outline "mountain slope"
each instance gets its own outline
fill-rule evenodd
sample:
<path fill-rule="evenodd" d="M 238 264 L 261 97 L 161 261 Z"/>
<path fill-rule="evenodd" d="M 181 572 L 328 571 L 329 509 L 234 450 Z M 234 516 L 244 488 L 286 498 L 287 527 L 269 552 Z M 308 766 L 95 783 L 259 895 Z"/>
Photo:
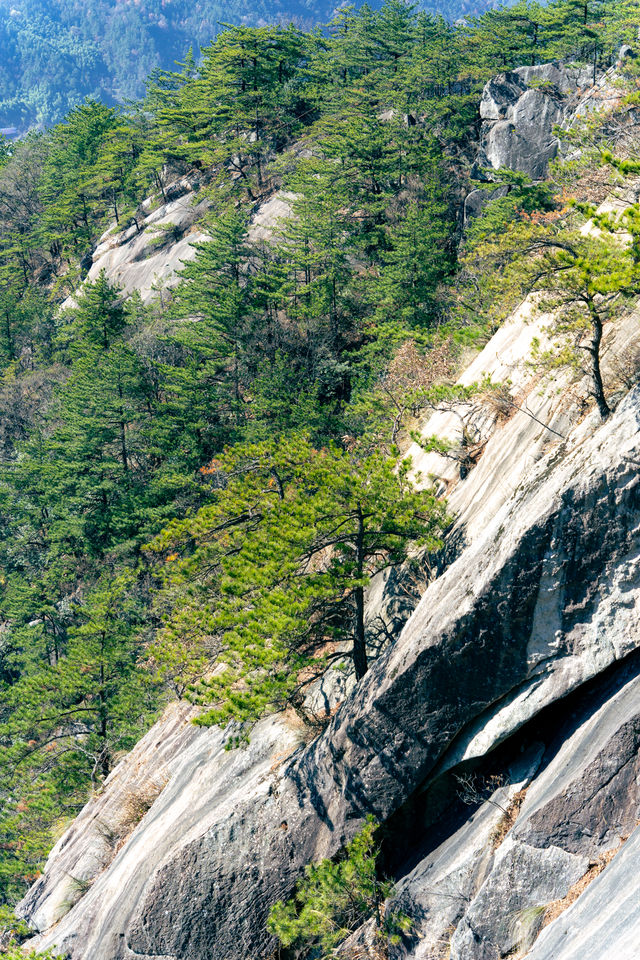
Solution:
<path fill-rule="evenodd" d="M 295 753 L 295 732 L 280 721 L 265 720 L 255 729 L 249 749 L 220 764 L 220 732 L 210 730 L 194 735 L 178 763 L 171 754 L 175 716 L 167 716 L 131 761 L 149 781 L 149 745 L 164 744 L 168 752 L 167 785 L 107 868 L 108 857 L 87 858 L 130 784 L 132 764 L 126 760 L 52 855 L 48 868 L 21 906 L 21 914 L 45 931 L 37 946 L 60 948 L 78 960 L 105 960 L 135 956 L 189 959 L 268 957 L 273 945 L 264 930 L 267 909 L 278 896 L 286 895 L 306 862 L 335 853 L 370 812 L 386 822 L 386 855 L 401 877 L 405 863 L 426 860 L 399 888 L 414 918 L 416 938 L 437 940 L 456 923 L 455 960 L 485 960 L 497 936 L 504 953 L 520 946 L 513 926 L 518 913 L 562 900 L 590 868 L 590 858 L 613 853 L 638 817 L 638 796 L 632 781 L 627 792 L 628 724 L 636 745 L 638 725 L 633 696 L 626 714 L 617 703 L 618 690 L 638 677 L 638 475 L 640 397 L 636 387 L 607 423 L 598 427 L 595 413 L 583 420 L 568 391 L 559 402 L 573 428 L 525 471 L 518 490 L 497 508 L 489 480 L 484 529 L 427 592 L 395 645 L 378 661 L 318 740 Z M 440 867 L 469 873 L 462 894 L 455 876 L 440 878 L 436 890 L 452 908 L 443 919 L 433 915 L 433 885 L 424 880 L 443 802 L 453 808 L 458 801 L 456 775 L 463 777 L 480 763 L 480 780 L 523 789 L 537 770 L 549 769 L 532 792 L 535 803 L 494 857 L 491 834 L 497 823 L 495 803 L 508 805 L 510 796 L 496 796 L 478 817 L 491 820 L 478 841 L 452 833 L 440 851 Z M 524 413 L 496 427 L 488 462 L 500 448 L 511 448 L 514 461 L 532 447 L 529 416 Z M 579 760 L 567 774 L 563 753 L 556 763 L 558 724 L 570 714 L 586 725 Z M 609 354 L 627 353 L 637 342 L 637 314 L 630 315 L 620 327 Z M 81 898 L 69 913 L 69 877 L 82 876 Z M 502 883 L 515 872 L 520 879 L 504 914 Z M 589 683 L 596 699 L 556 705 Z M 595 715 L 611 697 L 612 724 L 606 729 Z M 534 405 L 538 411 L 559 395 L 557 380 Z M 570 802 L 581 780 L 586 799 L 578 801 L 574 818 Z M 503 768 L 491 753 L 504 741 L 508 746 Z M 496 344 L 490 341 L 483 354 L 488 369 L 494 361 Z M 597 738 L 620 739 L 620 757 Z M 427 959 L 419 940 L 404 956 Z M 483 928 L 480 942 L 468 935 L 469 923 Z M 554 819 L 535 810 L 553 801 Z M 486 788 L 477 787 L 476 806 L 480 807 Z M 181 820 L 185 806 L 199 815 Z M 459 903 L 443 880 L 455 883 Z M 501 488 L 501 472 L 492 481 Z"/>
<path fill-rule="evenodd" d="M 620 894 L 607 903 L 607 890 L 620 891 L 637 868 L 637 836 L 625 841 L 636 825 L 640 802 L 637 785 L 639 651 L 638 646 L 638 460 L 640 397 L 636 386 L 604 425 L 582 405 L 583 390 L 565 370 L 542 383 L 528 362 L 532 339 L 543 336 L 551 318 L 528 299 L 497 332 L 464 373 L 461 383 L 499 377 L 519 399 L 508 414 L 483 415 L 481 458 L 465 478 L 447 456 L 413 447 L 415 466 L 447 483 L 457 520 L 459 556 L 428 589 L 395 645 L 379 660 L 313 745 L 300 744 L 289 717 L 261 721 L 247 749 L 225 759 L 220 731 L 188 728 L 189 709 L 173 708 L 120 766 L 54 850 L 47 868 L 19 909 L 43 934 L 36 944 L 66 950 L 79 960 L 110 960 L 114 957 L 216 958 L 269 956 L 273 946 L 263 927 L 272 900 L 287 893 L 306 862 L 334 854 L 370 813 L 385 821 L 384 858 L 398 883 L 398 899 L 413 923 L 410 937 L 391 951 L 394 960 L 492 960 L 496 956 L 523 956 L 545 927 L 532 956 L 569 960 L 577 906 L 564 915 L 581 889 L 601 905 L 597 923 L 591 919 L 590 958 L 603 958 L 618 929 L 626 930 L 620 960 L 634 958 L 637 909 Z M 613 391 L 621 361 L 638 350 L 637 309 L 620 318 L 605 334 L 603 371 Z M 104 823 L 115 837 L 132 797 L 149 797 L 151 808 L 120 845 L 104 843 Z M 424 420 L 421 434 L 455 438 L 466 412 L 454 407 Z M 631 202 L 637 183 L 601 206 L 600 213 Z M 461 803 L 462 783 L 471 783 L 471 811 Z"/>
<path fill-rule="evenodd" d="M 192 47 L 196 52 L 215 37 L 223 23 L 255 25 L 291 21 L 304 27 L 330 21 L 339 5 L 330 0 L 219 0 L 204 0 L 196 5 L 186 0 L 146 0 L 142 3 L 93 0 L 0 0 L 0 130 L 14 127 L 22 131 L 32 125 L 48 125 L 61 119 L 74 106 L 89 95 L 111 103 L 141 96 L 149 73 L 156 68 L 170 69 Z M 478 13 L 491 4 L 486 0 L 431 0 L 424 7 L 453 19 L 464 13 Z"/>
<path fill-rule="evenodd" d="M 464 819 L 455 779 L 475 772 L 474 805 L 498 779 L 514 803 L 542 757 L 558 755 L 552 727 L 570 696 L 588 722 L 587 686 L 608 697 L 604 675 L 636 662 L 637 400 L 640 357 L 635 309 L 640 297 L 640 146 L 634 121 L 639 84 L 633 56 L 620 57 L 621 39 L 636 40 L 637 0 L 596 31 L 573 0 L 505 8 L 456 26 L 414 14 L 402 0 L 387 0 L 378 13 L 364 7 L 327 32 L 231 26 L 204 53 L 201 68 L 157 77 L 144 102 L 121 112 L 94 101 L 74 110 L 63 123 L 0 150 L 0 914 L 0 950 L 27 935 L 11 914 L 17 902 L 48 943 L 64 943 L 82 960 L 137 956 L 253 958 L 273 947 L 263 922 L 274 896 L 287 895 L 308 862 L 340 851 L 369 811 L 385 821 L 384 873 L 405 884 L 416 927 L 433 908 L 426 901 L 434 845 L 444 842 L 442 872 L 457 861 L 456 823 L 440 824 L 439 801 Z M 533 880 L 514 892 L 511 913 L 563 902 L 626 829 L 629 739 L 613 731 L 615 777 L 602 765 L 575 777 L 602 790 L 605 815 L 589 814 L 594 849 L 563 820 L 561 780 L 552 834 L 534 833 L 529 819 L 494 858 L 482 832 L 465 852 L 463 902 L 420 933 L 445 941 L 458 923 L 459 960 L 494 960 L 491 943 L 512 954 L 511 930 L 495 924 L 504 862 Z M 482 957 L 468 941 L 469 923 L 484 929 Z M 609 110 L 587 127 L 583 119 L 601 102 Z M 588 751 L 596 760 L 607 747 L 592 740 Z M 145 737 L 169 701 L 164 722 Z"/>

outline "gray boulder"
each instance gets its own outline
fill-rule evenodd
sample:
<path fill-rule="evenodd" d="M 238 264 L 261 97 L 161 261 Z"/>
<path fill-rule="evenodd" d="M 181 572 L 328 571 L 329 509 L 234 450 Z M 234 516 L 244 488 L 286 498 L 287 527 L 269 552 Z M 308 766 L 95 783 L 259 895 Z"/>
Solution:
<path fill-rule="evenodd" d="M 521 67 L 492 78 L 484 88 L 480 108 L 482 123 L 477 167 L 498 169 L 502 167 L 525 173 L 534 181 L 545 178 L 549 161 L 557 156 L 559 143 L 553 129 L 562 123 L 575 105 L 572 99 L 578 90 L 590 83 L 589 72 L 552 63 L 530 67 Z"/>
<path fill-rule="evenodd" d="M 388 909 L 398 910 L 411 919 L 411 931 L 403 943 L 392 948 L 391 956 L 396 960 L 410 956 L 414 960 L 429 960 L 442 952 L 443 945 L 448 945 L 452 934 L 462 919 L 469 916 L 471 906 L 494 866 L 495 840 L 505 816 L 530 782 L 540 765 L 543 749 L 539 743 L 525 750 L 507 767 L 500 786 L 474 811 L 458 803 L 458 819 L 463 821 L 457 829 L 444 829 L 445 839 L 423 857 L 417 865 L 397 883 L 395 896 Z M 423 827 L 415 831 L 415 846 L 420 844 L 421 834 L 428 845 L 433 820 L 443 822 L 456 803 L 461 786 L 455 775 L 436 780 L 431 790 L 421 797 L 417 819 L 427 820 Z M 437 802 L 437 796 L 446 797 L 444 810 Z"/>

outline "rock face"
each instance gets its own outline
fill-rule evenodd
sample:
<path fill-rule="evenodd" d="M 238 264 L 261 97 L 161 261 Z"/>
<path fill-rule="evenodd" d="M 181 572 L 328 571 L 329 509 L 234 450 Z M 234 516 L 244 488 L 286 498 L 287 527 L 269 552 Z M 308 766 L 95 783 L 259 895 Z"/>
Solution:
<path fill-rule="evenodd" d="M 252 749 L 202 780 L 200 754 L 186 755 L 179 770 L 116 857 L 81 900 L 38 945 L 53 945 L 82 960 L 113 960 L 120 957 L 174 957 L 183 960 L 244 960 L 268 955 L 272 945 L 263 925 L 271 902 L 288 893 L 307 862 L 335 853 L 370 813 L 389 822 L 448 771 L 487 754 L 547 708 L 637 649 L 640 620 L 640 429 L 640 391 L 632 391 L 607 423 L 575 444 L 556 447 L 535 465 L 522 489 L 505 502 L 485 528 L 427 592 L 396 644 L 378 661 L 345 702 L 324 734 L 277 770 L 260 732 Z M 590 855 L 582 844 L 553 834 L 553 843 L 541 842 L 536 830 L 552 821 L 550 810 L 564 823 L 563 805 L 540 787 L 540 802 L 491 864 L 480 837 L 473 842 L 486 877 L 467 918 L 477 926 L 491 922 L 486 899 L 503 896 L 505 872 L 520 873 L 522 863 L 530 861 L 536 900 L 561 899 L 587 868 Z M 185 804 L 184 791 L 196 775 L 198 804 L 176 836 L 171 804 Z M 22 908 L 26 916 L 35 917 L 49 887 L 47 875 Z M 481 957 L 463 927 L 452 946 L 461 958 Z M 590 740 L 591 764 L 573 778 L 586 783 L 605 756 Z M 606 805 L 604 793 L 583 826 L 596 821 Z M 510 933 L 500 928 L 494 936 L 507 949 Z M 509 909 L 518 909 L 525 890 L 520 889 Z M 474 884 L 474 870 L 460 866 Z"/>
<path fill-rule="evenodd" d="M 197 244 L 209 239 L 201 223 L 209 210 L 209 202 L 190 179 L 185 178 L 175 182 L 166 190 L 166 200 L 160 203 L 157 197 L 154 210 L 151 201 L 146 201 L 147 215 L 124 231 L 119 231 L 114 223 L 101 238 L 87 266 L 87 280 L 94 281 L 103 270 L 109 281 L 119 287 L 126 296 L 137 291 L 145 304 L 176 284 L 178 272 L 186 263 L 194 258 Z M 249 229 L 249 239 L 256 243 L 269 239 L 280 221 L 290 215 L 291 211 L 288 201 L 291 195 L 284 192 L 277 192 L 258 207 Z M 63 306 L 74 306 L 71 297 Z"/>
<path fill-rule="evenodd" d="M 194 244 L 206 239 L 206 235 L 197 226 L 208 209 L 208 201 L 200 196 L 189 178 L 176 182 L 169 188 L 164 202 L 156 201 L 155 209 L 150 201 L 146 201 L 147 215 L 124 231 L 119 231 L 115 223 L 100 239 L 88 267 L 87 280 L 94 281 L 103 270 L 109 281 L 121 288 L 127 296 L 137 290 L 144 303 L 149 303 L 162 287 L 174 285 L 177 271 L 195 255 Z M 63 306 L 74 306 L 71 297 Z"/>
<path fill-rule="evenodd" d="M 485 85 L 480 106 L 482 125 L 478 167 L 506 168 L 526 173 L 532 180 L 540 180 L 545 176 L 548 162 L 558 154 L 559 142 L 553 131 L 555 126 L 562 124 L 570 112 L 576 108 L 575 96 L 583 87 L 591 86 L 593 79 L 588 70 L 580 70 L 552 63 L 529 67 L 521 67 L 495 77 Z"/>
<path fill-rule="evenodd" d="M 635 654 L 630 661 L 618 665 L 600 682 L 569 698 L 564 709 L 560 706 L 521 731 L 508 748 L 517 758 L 502 768 L 509 783 L 497 790 L 450 839 L 426 856 L 399 884 L 397 899 L 401 908 L 415 919 L 411 937 L 393 955 L 421 960 L 438 956 L 441 945 L 446 944 L 451 960 L 473 960 L 523 954 L 556 913 L 561 914 L 541 940 L 555 943 L 543 956 L 551 960 L 565 955 L 558 953 L 558 936 L 551 933 L 567 924 L 562 910 L 582 880 L 588 892 L 588 878 L 613 857 L 631 857 L 622 842 L 634 831 L 640 811 L 640 789 L 638 785 L 640 736 L 640 659 Z M 608 924 L 601 922 L 605 938 L 591 956 L 607 957 Z M 510 827 L 505 839 L 497 845 L 505 826 Z M 629 870 L 638 869 L 640 862 L 635 856 Z M 524 781 L 514 782 L 528 765 Z M 508 802 L 516 790 L 517 806 Z M 626 960 L 636 954 L 620 954 Z M 532 957 L 542 948 L 536 944 Z"/>
<path fill-rule="evenodd" d="M 548 340 L 547 328 L 554 317 L 539 308 L 535 296 L 526 299 L 464 371 L 457 382 L 464 387 L 488 378 L 495 384 L 510 384 L 503 404 L 479 403 L 456 404 L 436 410 L 420 427 L 424 438 L 434 435 L 449 440 L 454 446 L 462 444 L 463 431 L 473 437 L 481 456 L 461 482 L 461 462 L 434 452 L 427 453 L 415 442 L 409 449 L 415 472 L 425 478 L 435 477 L 447 493 L 451 511 L 457 520 L 453 538 L 469 544 L 484 533 L 487 523 L 528 478 L 536 463 L 565 438 L 570 445 L 578 443 L 593 427 L 593 421 L 585 417 L 585 400 L 589 389 L 586 381 L 576 383 L 565 373 L 559 373 L 552 379 L 540 380 L 528 362 L 535 337 L 544 345 Z M 638 350 L 640 312 L 636 310 L 605 329 L 602 353 L 602 366 L 608 396 L 618 396 L 635 376 L 633 359 Z M 635 186 L 625 193 L 600 205 L 598 212 L 620 211 L 635 200 Z M 588 222 L 585 233 L 593 228 Z"/>
<path fill-rule="evenodd" d="M 545 931 L 527 956 L 527 960 L 601 960 L 614 956 L 620 960 L 632 960 L 637 957 L 640 934 L 640 905 L 637 893 L 637 885 L 640 868 L 640 831 L 637 830 L 606 870 L 597 877 L 573 906 Z"/>
<path fill-rule="evenodd" d="M 227 818 L 240 795 L 248 806 L 269 791 L 271 767 L 276 766 L 301 743 L 301 727 L 293 728 L 275 718 L 262 723 L 248 750 L 225 751 L 225 737 L 219 729 L 204 730 L 191 724 L 192 711 L 180 706 L 171 708 L 110 777 L 101 796 L 88 805 L 51 854 L 46 872 L 31 890 L 20 909 L 35 927 L 45 930 L 60 921 L 56 930 L 66 929 L 64 948 L 78 957 L 94 952 L 106 959 L 130 955 L 124 941 L 124 928 L 134 919 L 150 875 L 170 857 L 172 848 L 188 843 L 193 831 L 199 836 L 209 819 Z M 76 899 L 73 878 L 90 888 L 69 914 L 69 894 Z M 146 811 L 145 798 L 156 792 L 157 798 Z M 164 779 L 160 790 L 156 790 L 158 777 Z M 132 818 L 125 812 L 134 804 Z M 82 930 L 74 923 L 80 917 Z"/>

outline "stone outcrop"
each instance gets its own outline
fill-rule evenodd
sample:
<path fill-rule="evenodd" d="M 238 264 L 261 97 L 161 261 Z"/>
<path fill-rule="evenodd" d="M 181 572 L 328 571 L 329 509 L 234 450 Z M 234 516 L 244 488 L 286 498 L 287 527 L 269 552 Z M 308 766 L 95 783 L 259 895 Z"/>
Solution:
<path fill-rule="evenodd" d="M 137 290 L 143 302 L 147 304 L 177 283 L 177 274 L 186 263 L 194 258 L 197 244 L 209 239 L 202 221 L 209 210 L 209 201 L 191 180 L 186 178 L 175 182 L 166 190 L 166 200 L 147 201 L 143 207 L 143 216 L 125 230 L 119 230 L 114 223 L 102 236 L 88 264 L 87 281 L 94 281 L 103 270 L 109 282 L 119 287 L 126 296 Z M 249 228 L 249 240 L 258 243 L 271 237 L 279 222 L 290 215 L 289 194 L 279 190 L 259 206 Z M 63 306 L 74 306 L 74 299 L 70 298 Z"/>
<path fill-rule="evenodd" d="M 535 181 L 544 179 L 550 161 L 558 156 L 561 144 L 555 132 L 558 127 L 570 128 L 591 112 L 608 108 L 619 102 L 620 92 L 616 83 L 618 76 L 616 67 L 594 77 L 592 70 L 558 63 L 551 63 L 534 66 L 521 67 L 492 78 L 484 88 L 480 105 L 480 136 L 474 169 L 477 178 L 491 183 L 493 170 L 503 168 L 524 173 Z M 489 200 L 505 196 L 509 190 L 507 185 L 473 190 L 466 198 L 463 212 L 465 221 L 479 214 Z"/>
<path fill-rule="evenodd" d="M 208 201 L 198 193 L 193 182 L 186 178 L 172 184 L 166 193 L 166 199 L 157 198 L 145 202 L 142 216 L 125 230 L 119 230 L 115 222 L 101 237 L 88 266 L 87 279 L 93 282 L 103 270 L 108 280 L 119 287 L 127 296 L 137 291 L 144 303 L 149 303 L 162 287 L 170 287 L 175 283 L 176 274 L 185 263 L 194 257 L 196 243 L 207 238 L 198 225 L 208 210 Z M 71 297 L 62 307 L 75 305 Z"/>
<path fill-rule="evenodd" d="M 640 390 L 633 390 L 606 424 L 552 450 L 535 465 L 521 489 L 501 506 L 483 530 L 427 592 L 396 644 L 378 661 L 345 702 L 324 734 L 278 769 L 260 731 L 252 748 L 202 780 L 200 755 L 185 756 L 180 769 L 114 859 L 76 906 L 39 943 L 54 945 L 83 960 L 114 960 L 118 957 L 174 957 L 183 960 L 243 960 L 267 955 L 272 946 L 264 926 L 270 903 L 288 893 L 307 862 L 336 853 L 369 813 L 387 821 L 446 772 L 487 754 L 541 712 L 637 649 L 640 623 Z M 539 897 L 560 899 L 588 864 L 584 849 L 547 848 L 536 839 L 533 816 L 518 842 L 536 851 Z M 27 918 L 36 916 L 48 885 L 47 875 L 22 908 Z M 185 790 L 195 804 L 177 834 L 171 804 L 185 805 Z M 512 846 L 500 855 L 515 868 L 523 849 Z M 485 882 L 500 890 L 501 870 L 490 871 Z M 461 934 L 460 956 L 474 956 Z M 247 772 L 238 777 L 237 763 Z"/>
<path fill-rule="evenodd" d="M 503 167 L 524 172 L 534 180 L 544 179 L 548 162 L 558 154 L 559 144 L 553 128 L 562 124 L 570 111 L 575 109 L 575 94 L 584 87 L 591 86 L 592 78 L 587 70 L 580 70 L 552 63 L 537 66 L 521 67 L 498 76 L 489 81 L 484 88 L 480 106 L 482 125 L 478 166 L 496 169 Z"/>
<path fill-rule="evenodd" d="M 539 940 L 527 955 L 527 960 L 603 960 L 612 956 L 618 960 L 633 960 L 637 957 L 640 934 L 640 903 L 637 894 L 637 880 L 640 870 L 640 831 L 636 830 L 612 863 L 592 883 L 568 910 L 542 933 Z"/>
<path fill-rule="evenodd" d="M 593 420 L 585 419 L 589 387 L 586 380 L 576 382 L 572 374 L 560 370 L 551 378 L 541 379 L 528 363 L 535 338 L 544 346 L 553 316 L 540 308 L 537 296 L 527 298 L 493 336 L 487 345 L 467 366 L 457 381 L 460 386 L 480 385 L 485 378 L 496 384 L 508 385 L 508 391 L 484 402 L 480 399 L 465 403 L 444 404 L 425 419 L 421 426 L 422 437 L 436 436 L 450 441 L 454 448 L 460 447 L 465 433 L 473 438 L 477 460 L 470 470 L 460 459 L 431 452 L 425 453 L 417 442 L 408 449 L 415 471 L 426 481 L 434 477 L 446 492 L 456 525 L 452 538 L 468 544 L 482 534 L 488 522 L 526 480 L 537 462 L 564 439 L 571 444 L 577 443 L 593 427 Z M 601 354 L 603 374 L 608 395 L 616 400 L 637 375 L 637 358 L 640 336 L 640 311 L 635 310 L 606 327 Z M 637 185 L 633 185 L 625 192 L 600 204 L 598 213 L 619 212 L 635 200 Z M 590 220 L 584 227 L 585 233 L 593 230 Z M 462 467 L 467 474 L 461 483 Z"/>
<path fill-rule="evenodd" d="M 578 109 L 578 95 L 584 88 L 593 86 L 593 79 L 588 70 L 573 68 L 554 63 L 547 63 L 534 67 L 522 67 L 500 74 L 488 82 L 483 91 L 480 106 L 480 117 L 482 121 L 478 167 L 506 167 L 524 172 L 533 180 L 542 180 L 547 172 L 547 165 L 558 153 L 559 141 L 554 132 L 554 127 L 559 126 Z"/>
<path fill-rule="evenodd" d="M 640 860 L 626 852 L 625 841 L 635 829 L 640 813 L 640 788 L 638 784 L 640 736 L 640 658 L 636 654 L 630 660 L 615 666 L 599 683 L 588 686 L 523 729 L 510 743 L 507 753 L 516 759 L 494 761 L 492 770 L 500 770 L 505 783 L 483 804 L 478 792 L 478 807 L 467 821 L 438 848 L 429 852 L 399 884 L 396 905 L 414 919 L 412 934 L 394 953 L 394 959 L 430 960 L 440 955 L 444 943 L 452 960 L 491 960 L 504 956 L 523 956 L 544 927 L 551 924 L 541 941 L 555 944 L 539 956 L 556 960 L 559 938 L 552 930 L 565 929 L 564 909 L 602 868 L 613 869 L 611 861 L 625 852 L 629 872 L 639 868 Z M 590 956 L 606 958 L 606 940 L 611 930 L 602 921 L 604 936 Z M 470 783 L 484 784 L 482 777 L 467 777 Z M 621 953 L 622 960 L 631 960 L 635 953 Z M 634 922 L 633 910 L 627 920 Z"/>

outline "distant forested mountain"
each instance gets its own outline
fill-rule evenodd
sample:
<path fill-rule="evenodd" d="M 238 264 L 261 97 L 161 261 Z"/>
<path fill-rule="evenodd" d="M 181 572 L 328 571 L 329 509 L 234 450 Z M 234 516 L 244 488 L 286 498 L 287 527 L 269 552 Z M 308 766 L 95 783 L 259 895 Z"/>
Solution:
<path fill-rule="evenodd" d="M 191 0 L 0 0 L 0 129 L 14 127 L 22 131 L 34 125 L 46 126 L 61 119 L 72 107 L 89 95 L 110 103 L 142 95 L 146 76 L 156 67 L 168 68 L 192 46 L 196 52 L 219 32 L 221 22 L 257 25 L 288 20 L 305 27 L 330 20 L 339 2 L 333 0 L 202 0 L 196 3 Z M 465 13 L 476 12 L 492 5 L 488 0 L 431 0 L 422 6 L 453 19 Z"/>

